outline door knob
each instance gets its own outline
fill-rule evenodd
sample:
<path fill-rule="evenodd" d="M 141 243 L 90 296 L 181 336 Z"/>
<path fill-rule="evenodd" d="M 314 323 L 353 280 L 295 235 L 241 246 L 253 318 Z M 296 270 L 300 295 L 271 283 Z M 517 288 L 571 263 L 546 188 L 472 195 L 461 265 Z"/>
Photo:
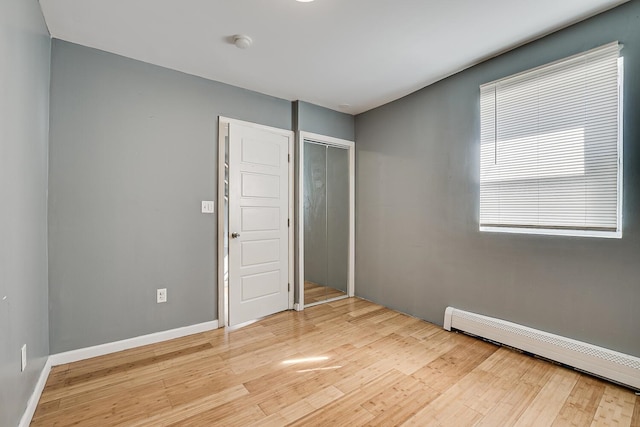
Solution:
<path fill-rule="evenodd" d="M 231 237 L 235 239 L 236 238 L 240 237 L 240 233 L 236 232 L 233 232 L 231 235 Z"/>

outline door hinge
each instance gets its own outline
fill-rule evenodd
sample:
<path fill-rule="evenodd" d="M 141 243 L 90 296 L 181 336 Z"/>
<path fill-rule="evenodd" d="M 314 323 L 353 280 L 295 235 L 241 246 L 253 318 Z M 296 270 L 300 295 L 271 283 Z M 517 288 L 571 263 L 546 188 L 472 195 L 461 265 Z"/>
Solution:
<path fill-rule="evenodd" d="M 292 291 L 290 289 L 290 283 L 288 283 L 288 292 Z"/>
<path fill-rule="evenodd" d="M 290 164 L 290 154 L 288 154 L 288 161 Z"/>
<path fill-rule="evenodd" d="M 290 219 L 288 219 L 287 222 L 288 227 L 290 227 Z"/>

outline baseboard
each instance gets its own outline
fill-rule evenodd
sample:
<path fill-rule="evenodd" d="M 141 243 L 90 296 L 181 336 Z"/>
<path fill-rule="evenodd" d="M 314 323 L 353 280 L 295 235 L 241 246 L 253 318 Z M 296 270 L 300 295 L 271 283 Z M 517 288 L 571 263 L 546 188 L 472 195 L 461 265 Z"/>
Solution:
<path fill-rule="evenodd" d="M 540 356 L 626 386 L 635 390 L 640 390 L 640 358 L 569 338 L 553 334 L 503 320 L 448 307 L 445 312 L 444 328 L 448 330 L 455 329 Z"/>
<path fill-rule="evenodd" d="M 56 366 L 83 360 L 113 353 L 138 347 L 165 341 L 218 328 L 218 320 L 211 321 L 169 330 L 136 337 L 114 342 L 102 344 L 70 351 L 54 354 L 49 357 L 52 366 Z"/>
<path fill-rule="evenodd" d="M 41 395 L 44 388 L 50 372 L 52 366 L 50 358 L 48 357 L 42 370 L 33 392 L 28 401 L 27 407 L 19 423 L 19 427 L 28 427 L 30 424 L 37 407 Z"/>

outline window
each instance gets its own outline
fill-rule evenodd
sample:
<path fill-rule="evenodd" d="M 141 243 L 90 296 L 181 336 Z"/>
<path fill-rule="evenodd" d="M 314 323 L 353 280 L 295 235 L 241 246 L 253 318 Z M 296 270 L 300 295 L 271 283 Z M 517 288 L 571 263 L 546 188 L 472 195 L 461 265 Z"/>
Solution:
<path fill-rule="evenodd" d="M 481 86 L 480 230 L 541 234 L 608 237 L 621 238 L 622 175 L 622 59 L 619 55 L 619 44 L 615 42 L 581 54 Z"/>

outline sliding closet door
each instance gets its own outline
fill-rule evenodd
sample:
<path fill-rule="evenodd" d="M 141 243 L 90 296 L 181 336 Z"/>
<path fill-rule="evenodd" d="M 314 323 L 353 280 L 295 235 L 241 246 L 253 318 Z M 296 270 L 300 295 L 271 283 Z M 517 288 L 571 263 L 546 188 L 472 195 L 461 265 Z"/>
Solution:
<path fill-rule="evenodd" d="M 348 281 L 349 230 L 349 154 L 347 149 L 328 146 L 326 155 L 327 159 L 327 189 L 326 193 L 327 211 L 327 282 L 329 287 L 346 294 Z"/>
<path fill-rule="evenodd" d="M 304 209 L 304 299 L 305 305 L 312 304 L 335 298 L 347 296 L 349 275 L 349 162 L 349 149 L 308 141 L 304 141 L 304 187 L 303 191 Z"/>
<path fill-rule="evenodd" d="M 304 152 L 304 259 L 305 280 L 310 291 L 307 296 L 314 298 L 324 298 L 324 291 L 312 297 L 316 285 L 321 287 L 326 285 L 328 281 L 328 263 L 327 258 L 328 254 L 327 237 L 327 200 L 326 196 L 327 180 L 327 171 L 326 167 L 327 157 L 326 146 L 305 141 Z"/>

